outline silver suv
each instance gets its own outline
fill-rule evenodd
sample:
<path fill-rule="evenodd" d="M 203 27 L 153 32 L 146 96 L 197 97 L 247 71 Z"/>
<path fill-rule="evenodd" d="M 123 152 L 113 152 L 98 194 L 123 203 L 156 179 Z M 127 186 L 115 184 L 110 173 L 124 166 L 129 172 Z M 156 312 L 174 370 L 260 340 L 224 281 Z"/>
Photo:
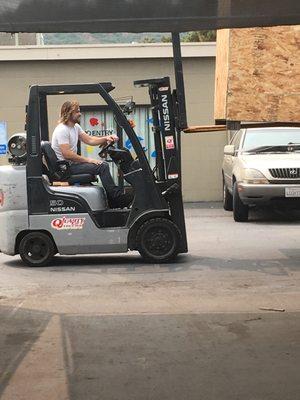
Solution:
<path fill-rule="evenodd" d="M 223 176 L 223 204 L 225 210 L 232 211 L 235 221 L 243 222 L 248 220 L 249 206 L 257 206 L 265 204 L 286 204 L 299 206 L 300 202 L 300 128 L 290 127 L 281 127 L 277 128 L 256 128 L 242 129 L 235 134 L 229 145 L 225 146 L 222 172 Z"/>

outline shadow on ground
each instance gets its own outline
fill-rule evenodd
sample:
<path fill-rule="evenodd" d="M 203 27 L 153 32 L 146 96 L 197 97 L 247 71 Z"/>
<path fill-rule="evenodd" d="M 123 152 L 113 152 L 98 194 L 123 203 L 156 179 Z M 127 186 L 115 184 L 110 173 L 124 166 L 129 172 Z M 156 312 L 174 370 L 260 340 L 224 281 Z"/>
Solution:
<path fill-rule="evenodd" d="M 23 309 L 17 309 L 7 306 L 0 306 L 0 398 L 3 391 L 13 375 L 18 366 L 22 361 L 33 345 L 38 339 L 45 329 L 51 319 L 52 315 L 48 313 Z"/>
<path fill-rule="evenodd" d="M 125 400 L 142 399 L 187 400 L 244 399 L 296 400 L 300 394 L 299 365 L 300 361 L 299 334 L 300 322 L 298 313 L 262 314 L 252 314 L 150 315 L 96 316 L 59 315 L 60 337 L 56 340 L 62 342 L 64 358 L 64 372 L 67 378 L 69 396 L 70 400 L 81 400 L 85 398 L 89 400 Z M 33 345 L 40 337 L 52 317 L 49 313 L 20 309 L 14 313 L 10 307 L 0 306 L 0 324 L 1 328 L 0 347 L 0 397 L 20 364 Z M 56 357 L 54 353 L 45 356 Z M 53 371 L 48 371 L 50 378 Z"/>
<path fill-rule="evenodd" d="M 197 256 L 191 254 L 185 255 L 180 255 L 173 263 L 157 264 L 145 264 L 139 256 L 131 256 L 127 255 L 115 256 L 106 256 L 101 255 L 97 256 L 56 256 L 51 264 L 46 267 L 26 267 L 20 259 L 15 259 L 2 263 L 9 267 L 19 269 L 27 269 L 43 271 L 70 273 L 75 271 L 89 273 L 105 273 L 128 274 L 140 273 L 147 274 L 168 273 L 173 273 L 190 270 L 204 270 L 208 268 L 217 271 L 224 271 L 228 270 L 239 271 L 253 271 L 276 275 L 288 275 L 288 271 L 298 271 L 300 268 L 300 249 L 278 249 L 287 258 L 269 259 L 262 259 L 258 258 L 254 259 L 224 258 L 205 257 Z"/>
<path fill-rule="evenodd" d="M 300 210 L 296 209 L 292 209 L 275 207 L 267 207 L 250 209 L 249 218 L 249 222 L 255 222 L 258 224 L 267 223 L 271 225 L 286 224 L 300 224 Z"/>

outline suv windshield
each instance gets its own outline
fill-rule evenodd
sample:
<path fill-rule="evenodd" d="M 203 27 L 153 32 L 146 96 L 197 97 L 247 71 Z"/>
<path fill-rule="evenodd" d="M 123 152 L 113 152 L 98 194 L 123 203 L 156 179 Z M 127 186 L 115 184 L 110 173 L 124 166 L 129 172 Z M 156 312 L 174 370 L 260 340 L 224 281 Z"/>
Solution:
<path fill-rule="evenodd" d="M 262 129 L 247 129 L 245 134 L 243 146 L 242 150 L 245 152 L 258 151 L 263 150 L 261 151 L 279 152 L 288 151 L 289 145 L 299 145 L 295 146 L 294 150 L 299 150 L 300 140 L 300 129 L 290 128 L 276 128 L 272 129 L 268 128 L 264 128 Z"/>

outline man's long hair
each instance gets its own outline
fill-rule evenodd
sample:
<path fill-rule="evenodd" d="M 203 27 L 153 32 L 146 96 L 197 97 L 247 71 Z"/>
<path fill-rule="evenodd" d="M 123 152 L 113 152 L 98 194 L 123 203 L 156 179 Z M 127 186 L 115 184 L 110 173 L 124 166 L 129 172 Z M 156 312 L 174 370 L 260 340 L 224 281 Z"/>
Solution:
<path fill-rule="evenodd" d="M 58 122 L 60 123 L 67 124 L 70 119 L 71 115 L 75 110 L 79 108 L 79 102 L 74 100 L 75 101 L 67 101 L 64 103 L 63 104 L 61 108 L 60 118 Z"/>

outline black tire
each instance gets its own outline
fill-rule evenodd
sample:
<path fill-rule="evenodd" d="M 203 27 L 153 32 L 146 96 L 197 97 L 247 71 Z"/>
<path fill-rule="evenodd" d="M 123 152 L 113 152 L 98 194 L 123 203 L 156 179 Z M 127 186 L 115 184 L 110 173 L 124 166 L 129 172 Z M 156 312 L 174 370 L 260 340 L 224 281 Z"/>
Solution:
<path fill-rule="evenodd" d="M 224 178 L 223 179 L 223 206 L 224 210 L 229 211 L 233 211 L 233 198 L 232 194 L 231 194 L 226 186 Z"/>
<path fill-rule="evenodd" d="M 163 218 L 154 218 L 147 221 L 138 229 L 136 239 L 137 249 L 145 261 L 150 262 L 162 263 L 173 260 L 179 252 L 179 243 L 181 235 L 177 226 L 170 220 Z"/>
<path fill-rule="evenodd" d="M 41 232 L 32 232 L 24 236 L 21 241 L 19 247 L 19 253 L 21 258 L 26 265 L 33 267 L 39 267 L 47 265 L 52 259 L 56 252 L 56 248 L 54 243 L 52 239 L 46 234 Z"/>
<path fill-rule="evenodd" d="M 233 188 L 233 212 L 234 220 L 237 222 L 246 222 L 248 221 L 249 211 L 249 206 L 243 204 L 240 198 L 238 191 L 238 187 L 237 182 L 235 182 Z"/>

